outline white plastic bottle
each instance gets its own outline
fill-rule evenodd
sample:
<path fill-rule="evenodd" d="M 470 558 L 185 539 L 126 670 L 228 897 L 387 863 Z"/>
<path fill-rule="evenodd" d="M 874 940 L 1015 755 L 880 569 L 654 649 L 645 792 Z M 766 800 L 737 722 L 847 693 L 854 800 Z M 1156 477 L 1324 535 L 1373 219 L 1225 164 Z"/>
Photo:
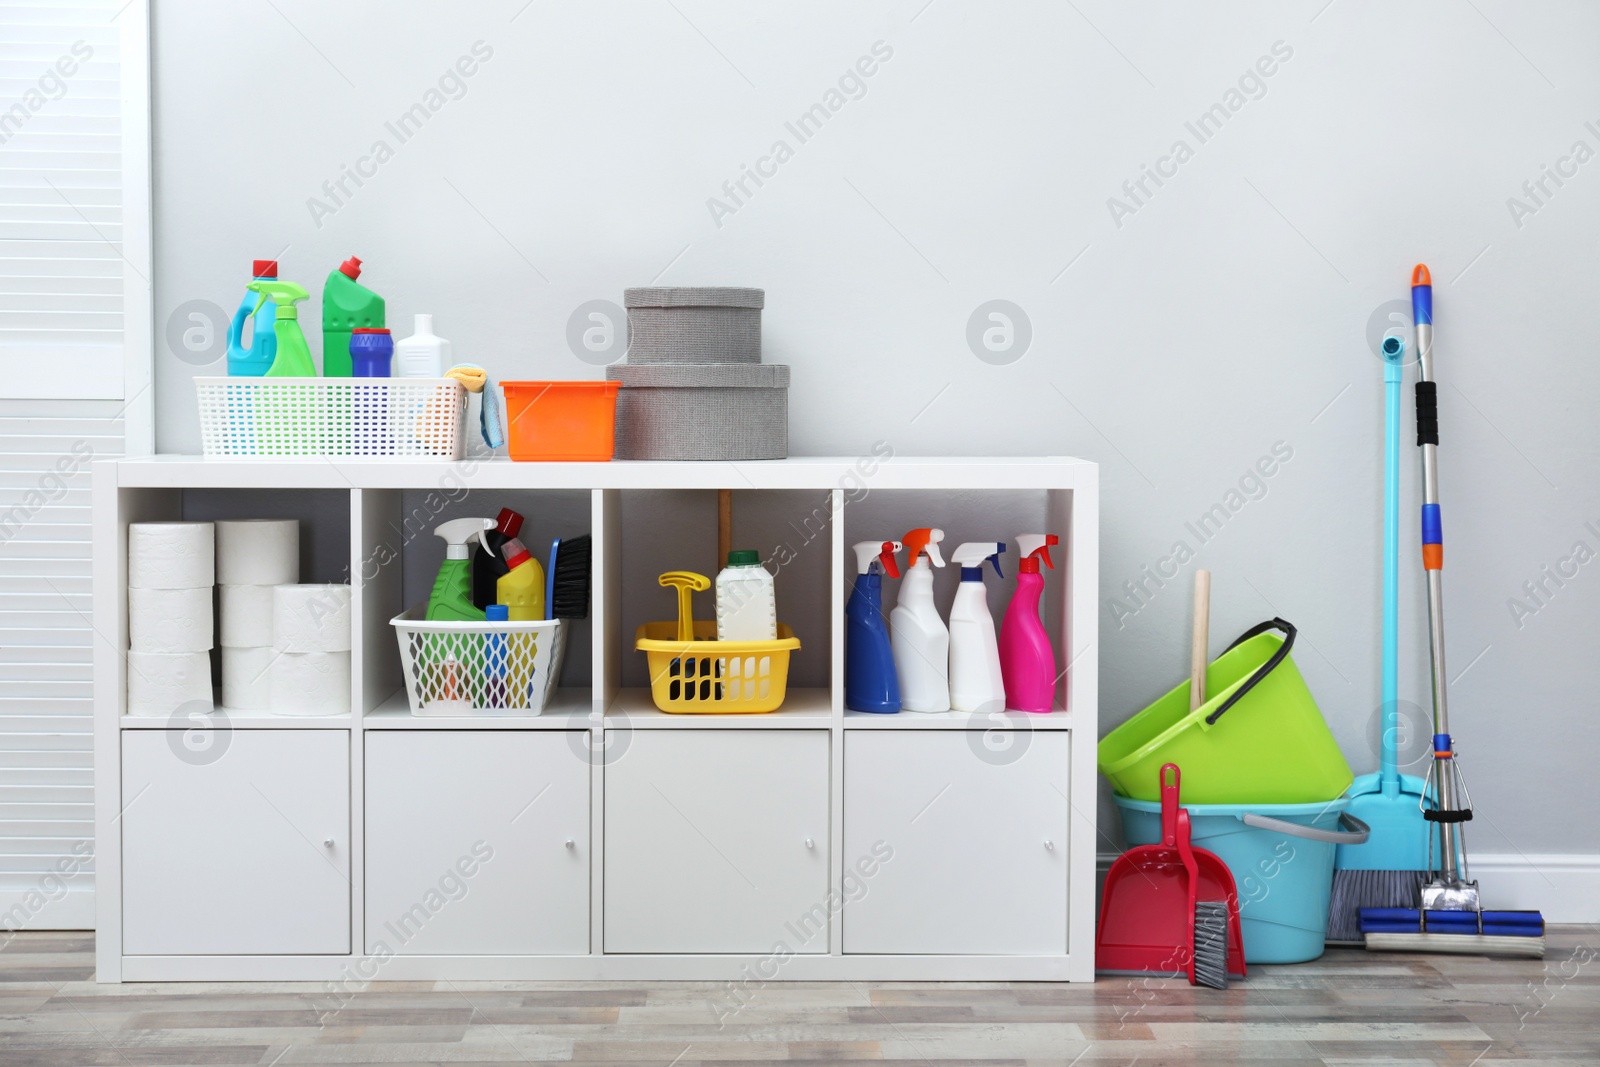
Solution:
<path fill-rule="evenodd" d="M 761 565 L 758 551 L 753 550 L 736 550 L 729 553 L 727 565 L 717 576 L 715 585 L 717 620 L 717 640 L 722 641 L 769 641 L 777 638 L 777 620 L 774 576 Z"/>
<path fill-rule="evenodd" d="M 892 650 L 899 679 L 903 711 L 927 713 L 947 712 L 950 708 L 950 693 L 948 672 L 950 633 L 938 612 L 934 600 L 932 566 L 945 566 L 937 547 L 945 534 L 939 529 L 921 528 L 909 532 L 902 538 L 910 566 L 902 583 L 897 603 L 890 616 Z"/>
<path fill-rule="evenodd" d="M 981 567 L 986 560 L 992 564 L 998 577 L 1002 577 L 998 557 L 1006 551 L 1005 543 L 968 543 L 961 544 L 952 555 L 952 561 L 962 567 L 961 579 L 951 608 L 949 620 L 950 644 L 949 667 L 950 705 L 955 711 L 990 713 L 1004 711 L 1005 696 L 995 624 L 989 608 Z"/>
<path fill-rule="evenodd" d="M 393 366 L 395 377 L 418 378 L 441 378 L 453 361 L 450 342 L 433 334 L 432 314 L 416 314 L 415 319 L 414 334 L 396 343 Z"/>

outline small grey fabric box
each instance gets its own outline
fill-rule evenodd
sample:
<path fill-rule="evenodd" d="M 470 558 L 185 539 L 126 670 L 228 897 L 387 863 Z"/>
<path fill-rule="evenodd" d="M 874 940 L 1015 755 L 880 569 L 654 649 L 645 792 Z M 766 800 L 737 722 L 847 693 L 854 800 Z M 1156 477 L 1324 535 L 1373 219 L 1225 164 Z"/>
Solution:
<path fill-rule="evenodd" d="M 705 460 L 720 461 L 782 459 L 787 458 L 787 393 L 791 369 L 785 365 L 634 365 L 618 364 L 606 368 L 606 379 L 620 382 L 615 421 L 615 458 L 623 460 Z"/>
<path fill-rule="evenodd" d="M 624 295 L 629 325 L 628 363 L 638 364 L 759 364 L 761 360 L 761 311 L 764 305 L 764 291 L 760 289 L 714 287 L 656 287 L 626 289 Z"/>

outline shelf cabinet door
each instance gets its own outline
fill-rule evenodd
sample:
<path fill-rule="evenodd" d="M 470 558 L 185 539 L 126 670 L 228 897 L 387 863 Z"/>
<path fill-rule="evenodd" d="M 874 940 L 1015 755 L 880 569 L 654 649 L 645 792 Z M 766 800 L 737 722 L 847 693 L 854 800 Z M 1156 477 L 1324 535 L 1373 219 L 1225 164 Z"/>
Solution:
<path fill-rule="evenodd" d="M 122 732 L 123 951 L 128 955 L 348 954 L 351 950 L 350 887 L 349 732 L 341 730 L 264 729 L 211 732 L 207 749 L 189 747 L 194 737 L 181 730 L 129 729 Z"/>
<path fill-rule="evenodd" d="M 851 730 L 844 740 L 844 865 L 860 881 L 844 887 L 843 942 L 845 953 L 1042 955 L 1067 951 L 1067 869 L 1069 733 L 1060 731 L 1018 731 L 1015 745 L 1001 753 L 987 747 L 979 730 Z"/>
<path fill-rule="evenodd" d="M 828 934 L 829 734 L 818 730 L 635 729 L 625 740 L 628 746 L 605 770 L 605 950 L 612 953 L 769 953 L 781 941 L 791 953 L 827 953 Z"/>
<path fill-rule="evenodd" d="M 365 733 L 366 939 L 368 952 L 416 955 L 587 955 L 590 937 L 589 764 L 581 733 L 565 731 L 397 730 Z"/>

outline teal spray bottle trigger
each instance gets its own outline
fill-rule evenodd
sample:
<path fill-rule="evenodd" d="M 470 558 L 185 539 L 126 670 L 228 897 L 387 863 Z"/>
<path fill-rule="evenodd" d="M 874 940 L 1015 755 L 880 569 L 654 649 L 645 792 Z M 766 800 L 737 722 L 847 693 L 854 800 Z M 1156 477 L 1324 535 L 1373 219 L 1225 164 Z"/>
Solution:
<path fill-rule="evenodd" d="M 475 537 L 485 550 L 489 551 L 486 533 L 495 528 L 495 520 L 483 518 L 460 518 L 440 524 L 433 532 L 447 542 L 446 557 L 441 566 L 428 602 L 426 617 L 430 621 L 485 621 L 485 612 L 474 605 L 472 598 L 471 559 L 472 541 Z"/>
<path fill-rule="evenodd" d="M 961 578 L 949 615 L 950 646 L 949 663 L 950 706 L 955 711 L 993 713 L 1005 710 L 1005 694 L 995 625 L 989 607 L 982 569 L 985 560 L 992 565 L 997 577 L 1004 578 L 998 559 L 1007 546 L 1000 542 L 968 542 L 960 545 L 951 556 L 952 561 L 962 567 Z"/>
<path fill-rule="evenodd" d="M 904 547 L 899 541 L 862 541 L 853 546 L 857 561 L 857 575 L 846 609 L 845 704 L 851 711 L 877 713 L 898 713 L 901 709 L 901 695 L 888 628 L 882 605 L 882 579 L 885 574 L 893 578 L 901 577 L 894 555 Z"/>
<path fill-rule="evenodd" d="M 272 365 L 265 375 L 271 377 L 316 377 L 316 371 L 309 348 L 298 322 L 298 312 L 294 304 L 309 297 L 308 291 L 294 282 L 257 280 L 246 287 L 260 295 L 254 313 L 259 314 L 264 304 L 270 299 L 277 305 L 275 325 L 277 352 Z"/>

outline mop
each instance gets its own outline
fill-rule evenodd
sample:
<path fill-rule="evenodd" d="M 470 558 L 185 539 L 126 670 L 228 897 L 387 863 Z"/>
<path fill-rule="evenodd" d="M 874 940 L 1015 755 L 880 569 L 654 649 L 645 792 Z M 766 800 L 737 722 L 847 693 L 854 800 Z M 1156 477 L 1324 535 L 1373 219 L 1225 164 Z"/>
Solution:
<path fill-rule="evenodd" d="M 1398 337 L 1385 337 L 1382 348 L 1385 386 L 1385 495 L 1384 500 L 1381 680 L 1382 722 L 1380 771 L 1358 777 L 1349 789 L 1347 813 L 1367 823 L 1371 830 L 1366 844 L 1338 846 L 1330 901 L 1327 942 L 1362 943 L 1359 909 L 1366 907 L 1402 907 L 1415 902 L 1430 873 L 1429 828 L 1420 808 L 1425 784 L 1419 777 L 1398 773 L 1398 627 L 1401 386 L 1403 382 L 1404 342 Z"/>
<path fill-rule="evenodd" d="M 1438 415 L 1431 343 L 1431 280 L 1426 266 L 1419 264 L 1413 272 L 1412 291 L 1419 369 L 1416 391 L 1418 445 L 1421 449 L 1423 473 L 1422 548 L 1427 585 L 1434 734 L 1432 764 L 1418 802 L 1424 819 L 1433 826 L 1438 848 L 1438 865 L 1433 867 L 1430 841 L 1430 879 L 1420 888 L 1420 908 L 1361 908 L 1360 923 L 1369 950 L 1544 956 L 1544 921 L 1537 911 L 1483 911 L 1477 882 L 1470 879 L 1464 844 L 1464 824 L 1472 819 L 1471 801 L 1456 758 L 1449 730 L 1442 597 L 1443 550 L 1437 473 Z"/>

